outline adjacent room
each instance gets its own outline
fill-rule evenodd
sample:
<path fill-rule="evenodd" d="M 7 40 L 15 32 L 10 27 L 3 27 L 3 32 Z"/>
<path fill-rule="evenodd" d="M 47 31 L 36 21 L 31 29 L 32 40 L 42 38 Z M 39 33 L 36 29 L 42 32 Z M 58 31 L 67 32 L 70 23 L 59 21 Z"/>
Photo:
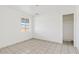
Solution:
<path fill-rule="evenodd" d="M 79 33 L 79 6 L 77 5 L 0 5 L 0 54 L 79 54 L 79 35 L 78 37 Z"/>

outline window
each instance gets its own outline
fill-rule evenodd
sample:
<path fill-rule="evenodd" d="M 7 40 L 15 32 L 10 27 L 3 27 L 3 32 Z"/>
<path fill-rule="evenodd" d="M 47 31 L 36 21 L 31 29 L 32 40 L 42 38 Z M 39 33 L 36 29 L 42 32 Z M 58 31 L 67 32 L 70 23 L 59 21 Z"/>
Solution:
<path fill-rule="evenodd" d="M 21 32 L 28 32 L 29 30 L 29 18 L 21 18 L 21 25 L 22 29 L 21 27 Z"/>

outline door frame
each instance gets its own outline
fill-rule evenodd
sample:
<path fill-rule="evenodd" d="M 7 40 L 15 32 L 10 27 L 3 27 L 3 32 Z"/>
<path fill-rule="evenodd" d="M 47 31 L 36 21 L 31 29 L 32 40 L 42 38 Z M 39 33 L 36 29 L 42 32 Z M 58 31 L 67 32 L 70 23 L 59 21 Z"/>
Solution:
<path fill-rule="evenodd" d="M 66 14 L 62 14 L 62 45 L 63 43 L 63 38 L 64 38 L 63 34 L 64 36 L 63 31 L 64 33 L 63 28 L 63 15 L 73 14 L 74 18 L 73 25 L 74 23 L 73 27 L 74 25 L 73 30 L 73 42 L 74 40 L 73 44 L 75 48 L 76 46 L 76 41 L 75 36 L 76 38 L 75 32 L 76 34 L 75 26 L 76 28 L 75 23 L 75 16 L 76 18 L 75 13 L 68 13 Z"/>

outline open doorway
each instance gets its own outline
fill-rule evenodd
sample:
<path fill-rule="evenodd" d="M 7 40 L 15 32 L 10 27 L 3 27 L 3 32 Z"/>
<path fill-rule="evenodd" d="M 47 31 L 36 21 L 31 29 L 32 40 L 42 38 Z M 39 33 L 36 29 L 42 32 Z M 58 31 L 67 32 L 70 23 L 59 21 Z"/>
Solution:
<path fill-rule="evenodd" d="M 63 15 L 63 44 L 75 45 L 74 44 L 74 14 L 66 14 L 68 15 Z"/>

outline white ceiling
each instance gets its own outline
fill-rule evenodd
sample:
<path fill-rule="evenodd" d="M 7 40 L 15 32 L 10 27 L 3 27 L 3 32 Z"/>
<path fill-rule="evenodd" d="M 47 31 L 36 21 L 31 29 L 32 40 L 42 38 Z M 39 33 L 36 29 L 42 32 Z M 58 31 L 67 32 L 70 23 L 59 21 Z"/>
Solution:
<path fill-rule="evenodd" d="M 36 5 L 13 5 L 15 6 L 10 6 L 10 7 L 20 10 L 29 14 L 34 15 L 38 13 L 41 14 L 52 14 L 50 13 L 61 11 L 59 12 L 69 11 L 73 11 L 75 7 L 76 6 L 70 5 L 38 5 L 40 6 Z"/>

